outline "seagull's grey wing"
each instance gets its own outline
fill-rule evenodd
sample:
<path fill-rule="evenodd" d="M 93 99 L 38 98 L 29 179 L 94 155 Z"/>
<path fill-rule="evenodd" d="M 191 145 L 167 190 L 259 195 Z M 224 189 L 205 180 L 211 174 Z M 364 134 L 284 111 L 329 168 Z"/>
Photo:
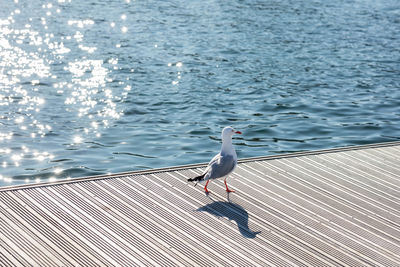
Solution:
<path fill-rule="evenodd" d="M 215 162 L 219 161 L 220 156 L 219 152 L 218 154 L 214 156 L 208 164 L 206 168 L 203 173 L 203 174 L 207 174 L 211 168 L 212 165 L 216 163 Z"/>
<path fill-rule="evenodd" d="M 211 161 L 208 167 L 207 166 L 208 171 L 205 177 L 205 179 L 214 179 L 226 176 L 227 175 L 231 172 L 233 171 L 236 166 L 236 161 L 233 155 L 227 155 L 221 156 L 219 153 L 215 159 L 216 160 Z"/>

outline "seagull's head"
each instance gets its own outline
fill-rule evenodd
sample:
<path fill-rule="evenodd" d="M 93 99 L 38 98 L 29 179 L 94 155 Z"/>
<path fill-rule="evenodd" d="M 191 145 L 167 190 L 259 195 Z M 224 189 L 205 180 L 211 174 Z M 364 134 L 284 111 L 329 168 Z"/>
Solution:
<path fill-rule="evenodd" d="M 232 127 L 228 126 L 229 127 L 225 127 L 222 131 L 222 136 L 221 134 L 222 140 L 227 140 L 232 138 L 232 137 L 235 133 L 237 134 L 241 134 L 241 132 L 239 131 L 235 131 Z"/>

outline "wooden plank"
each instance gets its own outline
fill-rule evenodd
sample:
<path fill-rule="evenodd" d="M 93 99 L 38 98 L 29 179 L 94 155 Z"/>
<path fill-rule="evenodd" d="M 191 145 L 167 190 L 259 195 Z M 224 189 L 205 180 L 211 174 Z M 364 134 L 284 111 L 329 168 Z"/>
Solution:
<path fill-rule="evenodd" d="M 228 194 L 222 181 L 212 181 L 209 186 L 211 193 L 206 196 L 201 185 L 194 187 L 186 178 L 201 174 L 206 164 L 198 164 L 53 182 L 0 188 L 0 265 L 15 266 L 35 265 L 46 266 L 108 266 L 112 265 L 179 266 L 213 265 L 222 266 L 400 266 L 400 142 L 386 143 L 245 159 L 240 160 L 238 167 L 228 180 L 229 186 L 237 192 Z"/>

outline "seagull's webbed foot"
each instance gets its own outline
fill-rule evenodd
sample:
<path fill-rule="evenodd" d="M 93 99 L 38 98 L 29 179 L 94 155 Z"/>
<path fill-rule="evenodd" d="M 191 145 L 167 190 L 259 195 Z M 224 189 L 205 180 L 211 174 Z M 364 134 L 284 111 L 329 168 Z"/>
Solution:
<path fill-rule="evenodd" d="M 226 178 L 225 177 L 224 181 L 226 188 L 226 192 L 231 193 L 231 192 L 235 192 L 235 190 L 233 190 L 229 189 L 226 182 Z"/>

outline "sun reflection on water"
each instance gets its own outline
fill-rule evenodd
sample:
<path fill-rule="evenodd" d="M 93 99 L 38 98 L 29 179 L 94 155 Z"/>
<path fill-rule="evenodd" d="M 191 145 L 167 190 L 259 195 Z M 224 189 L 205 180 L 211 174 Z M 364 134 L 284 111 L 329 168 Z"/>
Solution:
<path fill-rule="evenodd" d="M 14 0 L 7 15 L 0 17 L 0 167 L 3 171 L 0 182 L 13 183 L 13 168 L 18 167 L 23 168 L 33 176 L 21 178 L 23 182 L 36 182 L 48 179 L 53 180 L 63 176 L 65 168 L 53 161 L 57 159 L 57 151 L 73 145 L 75 149 L 84 148 L 85 142 L 102 136 L 102 131 L 109 126 L 112 121 L 120 118 L 123 112 L 116 103 L 127 96 L 132 87 L 119 80 L 118 88 L 109 86 L 114 82 L 111 73 L 120 69 L 118 56 L 106 60 L 95 54 L 99 48 L 85 38 L 87 31 L 94 30 L 98 27 L 96 20 L 89 18 L 68 18 L 59 16 L 72 0 L 50 1 L 42 5 L 33 15 L 19 0 Z M 45 178 L 34 174 L 53 167 L 53 176 Z M 7 146 L 10 141 L 23 144 L 21 147 Z M 129 30 L 123 25 L 117 25 L 123 34 Z M 128 15 L 120 14 L 121 23 L 126 21 Z M 108 21 L 109 28 L 117 27 L 116 22 Z M 113 46 L 120 48 L 120 43 L 117 39 Z M 51 146 L 46 146 L 50 142 Z"/>

